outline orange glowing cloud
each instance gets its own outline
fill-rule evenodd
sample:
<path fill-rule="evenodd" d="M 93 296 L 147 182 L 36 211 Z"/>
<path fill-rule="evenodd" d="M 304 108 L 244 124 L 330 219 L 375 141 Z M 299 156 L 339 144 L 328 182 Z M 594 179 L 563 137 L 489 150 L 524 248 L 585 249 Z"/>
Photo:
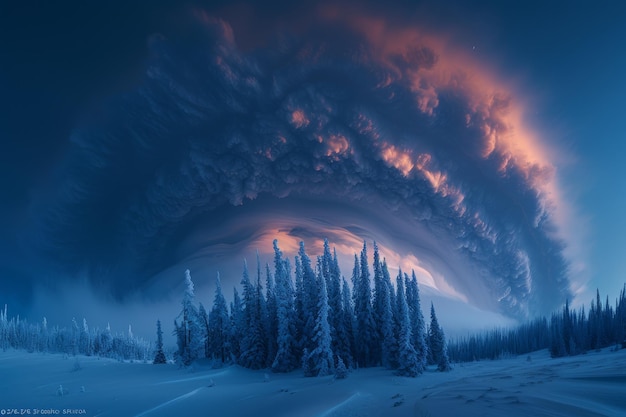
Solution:
<path fill-rule="evenodd" d="M 291 117 L 291 122 L 294 127 L 299 128 L 308 126 L 310 122 L 308 118 L 306 116 L 303 110 L 297 109 L 292 112 Z"/>
<path fill-rule="evenodd" d="M 384 141 L 381 145 L 381 156 L 386 163 L 400 171 L 403 176 L 407 177 L 413 173 L 421 176 L 429 182 L 434 192 L 444 197 L 448 197 L 452 199 L 454 208 L 463 215 L 465 208 L 462 204 L 465 197 L 459 188 L 450 183 L 446 174 L 440 171 L 429 168 L 433 157 L 430 154 L 424 153 L 414 156 L 414 152 L 410 150 L 402 150 L 395 146 Z"/>
<path fill-rule="evenodd" d="M 474 126 L 483 134 L 478 140 L 479 157 L 486 159 L 496 156 L 501 163 L 499 168 L 502 175 L 506 175 L 513 170 L 521 174 L 527 183 L 537 191 L 545 212 L 550 214 L 561 231 L 566 229 L 571 216 L 560 193 L 554 165 L 562 160 L 561 154 L 547 145 L 531 127 L 526 118 L 527 110 L 521 93 L 510 83 L 504 82 L 483 63 L 477 60 L 471 53 L 455 48 L 451 41 L 444 36 L 427 33 L 417 28 L 394 25 L 380 17 L 368 16 L 357 10 L 334 5 L 321 8 L 319 12 L 320 19 L 337 23 L 362 35 L 367 40 L 371 58 L 388 69 L 388 73 L 382 75 L 377 88 L 383 89 L 394 83 L 408 83 L 418 108 L 423 114 L 431 116 L 435 114 L 440 103 L 439 94 L 444 91 L 461 94 L 467 99 L 469 106 L 465 119 L 468 127 Z M 407 177 L 417 168 L 436 190 L 448 187 L 444 193 L 461 195 L 459 191 L 450 187 L 445 173 L 432 171 L 418 166 L 415 159 L 408 151 L 384 145 L 381 149 L 381 157 Z"/>

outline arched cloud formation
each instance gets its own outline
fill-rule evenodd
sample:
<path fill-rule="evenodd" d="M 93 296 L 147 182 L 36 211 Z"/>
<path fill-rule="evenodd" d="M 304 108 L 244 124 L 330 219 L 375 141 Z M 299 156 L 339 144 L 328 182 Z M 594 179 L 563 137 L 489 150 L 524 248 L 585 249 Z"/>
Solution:
<path fill-rule="evenodd" d="M 383 20 L 326 7 L 318 13 L 313 26 L 244 51 L 236 44 L 237 35 L 228 23 L 196 10 L 192 29 L 184 39 L 151 38 L 152 57 L 143 82 L 137 89 L 109 102 L 100 115 L 76 130 L 53 197 L 33 209 L 37 220 L 35 238 L 41 248 L 76 271 L 86 267 L 94 280 L 108 279 L 120 293 L 148 287 L 152 275 L 189 259 L 240 258 L 254 249 L 271 250 L 269 242 L 277 236 L 285 252 L 293 254 L 295 242 L 304 238 L 313 254 L 324 236 L 336 245 L 339 253 L 348 255 L 358 250 L 362 239 L 376 239 L 390 264 L 416 269 L 423 284 L 469 303 L 518 318 L 551 310 L 568 295 L 567 265 L 560 236 L 564 221 L 551 153 L 523 123 L 523 110 L 513 93 L 464 53 L 455 50 L 442 39 L 413 28 L 393 27 Z"/>

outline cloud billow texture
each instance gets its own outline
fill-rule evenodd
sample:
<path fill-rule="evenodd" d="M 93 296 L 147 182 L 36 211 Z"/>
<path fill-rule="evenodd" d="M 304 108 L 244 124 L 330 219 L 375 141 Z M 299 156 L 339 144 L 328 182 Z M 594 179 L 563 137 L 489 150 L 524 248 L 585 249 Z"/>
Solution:
<path fill-rule="evenodd" d="M 567 295 L 567 266 L 556 220 L 559 202 L 547 191 L 555 184 L 554 169 L 533 140 L 522 136 L 511 95 L 489 84 L 479 67 L 468 67 L 452 52 L 450 58 L 440 43 L 411 29 L 397 30 L 384 26 L 385 36 L 369 34 L 358 20 L 322 18 L 334 37 L 311 30 L 242 52 L 228 23 L 200 16 L 194 23 L 194 32 L 183 41 L 155 36 L 151 39 L 152 58 L 142 85 L 105 105 L 105 113 L 75 130 L 54 198 L 38 205 L 34 211 L 42 231 L 36 234 L 37 244 L 52 257 L 77 270 L 87 268 L 93 278 L 105 274 L 119 292 L 145 287 L 155 273 L 215 247 L 242 242 L 240 249 L 259 242 L 258 237 L 276 230 L 297 237 L 326 237 L 348 246 L 351 237 L 383 239 L 390 252 L 414 257 L 439 290 L 461 297 L 474 304 L 516 317 L 553 310 Z"/>

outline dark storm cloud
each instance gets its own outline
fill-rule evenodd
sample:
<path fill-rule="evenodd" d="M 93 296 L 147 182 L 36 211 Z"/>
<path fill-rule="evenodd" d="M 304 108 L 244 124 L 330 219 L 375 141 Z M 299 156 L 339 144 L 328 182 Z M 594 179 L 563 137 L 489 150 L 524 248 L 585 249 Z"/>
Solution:
<path fill-rule="evenodd" d="M 384 21 L 328 8 L 320 10 L 311 29 L 242 51 L 236 42 L 237 35 L 228 23 L 196 10 L 191 28 L 183 39 L 154 35 L 150 42 L 152 58 L 140 87 L 103 105 L 104 111 L 75 130 L 52 194 L 41 198 L 32 208 L 34 219 L 30 240 L 67 272 L 86 271 L 95 282 L 107 279 L 119 294 L 147 286 L 151 276 L 187 259 L 209 259 L 267 244 L 276 236 L 290 250 L 292 240 L 328 237 L 342 254 L 358 250 L 359 239 L 377 239 L 390 258 L 417 268 L 424 283 L 468 302 L 519 317 L 535 312 L 551 311 L 567 294 L 567 267 L 559 238 L 559 200 L 550 158 L 521 122 L 519 105 L 482 69 L 438 39 L 411 28 L 395 28 Z"/>

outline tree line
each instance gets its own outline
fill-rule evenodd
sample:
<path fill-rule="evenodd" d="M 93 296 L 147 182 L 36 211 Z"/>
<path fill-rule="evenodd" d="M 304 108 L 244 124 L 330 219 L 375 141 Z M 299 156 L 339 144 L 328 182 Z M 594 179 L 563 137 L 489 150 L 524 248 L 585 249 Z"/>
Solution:
<path fill-rule="evenodd" d="M 465 362 L 486 359 L 497 359 L 510 355 L 518 355 L 548 348 L 552 357 L 572 356 L 611 346 L 618 348 L 626 348 L 626 283 L 612 307 L 607 296 L 605 302 L 601 301 L 599 290 L 596 291 L 596 299 L 591 301 L 587 313 L 583 305 L 577 311 L 571 308 L 567 300 L 561 311 L 553 313 L 549 320 L 545 317 L 538 318 L 512 329 L 497 329 L 453 340 L 448 349 L 451 360 L 457 362 Z"/>
<path fill-rule="evenodd" d="M 107 357 L 122 360 L 148 360 L 152 358 L 154 348 L 150 342 L 134 335 L 130 325 L 127 332 L 113 334 L 109 325 L 102 329 L 89 327 L 85 318 L 80 324 L 74 317 L 71 327 L 49 326 L 45 316 L 41 323 L 30 323 L 25 319 L 18 317 L 9 318 L 6 304 L 3 310 L 0 310 L 0 348 L 4 351 L 10 348 L 15 349 L 22 349 L 29 352 L 60 353 L 71 355 L 82 355 Z"/>
<path fill-rule="evenodd" d="M 208 358 L 222 364 L 237 364 L 252 369 L 268 368 L 275 372 L 288 372 L 301 368 L 306 376 L 322 376 L 334 373 L 345 374 L 345 369 L 380 366 L 394 370 L 399 375 L 415 377 L 423 372 L 428 364 L 437 365 L 438 371 L 450 370 L 445 337 L 432 304 L 430 325 L 426 326 L 421 307 L 417 280 L 414 272 L 410 276 L 400 270 L 393 286 L 385 259 L 380 259 L 378 248 L 374 242 L 372 272 L 369 267 L 367 247 L 365 241 L 360 256 L 355 254 L 351 288 L 341 274 L 336 253 L 325 239 L 322 254 L 313 262 L 306 252 L 304 243 L 300 242 L 298 254 L 294 257 L 294 269 L 289 258 L 285 257 L 274 239 L 274 257 L 273 268 L 267 263 L 263 269 L 257 254 L 255 279 L 251 278 L 248 266 L 244 261 L 240 295 L 236 286 L 233 291 L 233 301 L 227 306 L 218 274 L 212 307 L 208 311 L 202 303 L 196 304 L 192 279 L 189 269 L 185 275 L 185 288 L 181 311 L 175 322 L 174 334 L 177 340 L 176 362 L 186 366 L 200 358 Z M 163 356 L 158 353 L 159 359 L 156 363 L 163 363 Z M 158 346 L 163 344 L 159 335 Z"/>

